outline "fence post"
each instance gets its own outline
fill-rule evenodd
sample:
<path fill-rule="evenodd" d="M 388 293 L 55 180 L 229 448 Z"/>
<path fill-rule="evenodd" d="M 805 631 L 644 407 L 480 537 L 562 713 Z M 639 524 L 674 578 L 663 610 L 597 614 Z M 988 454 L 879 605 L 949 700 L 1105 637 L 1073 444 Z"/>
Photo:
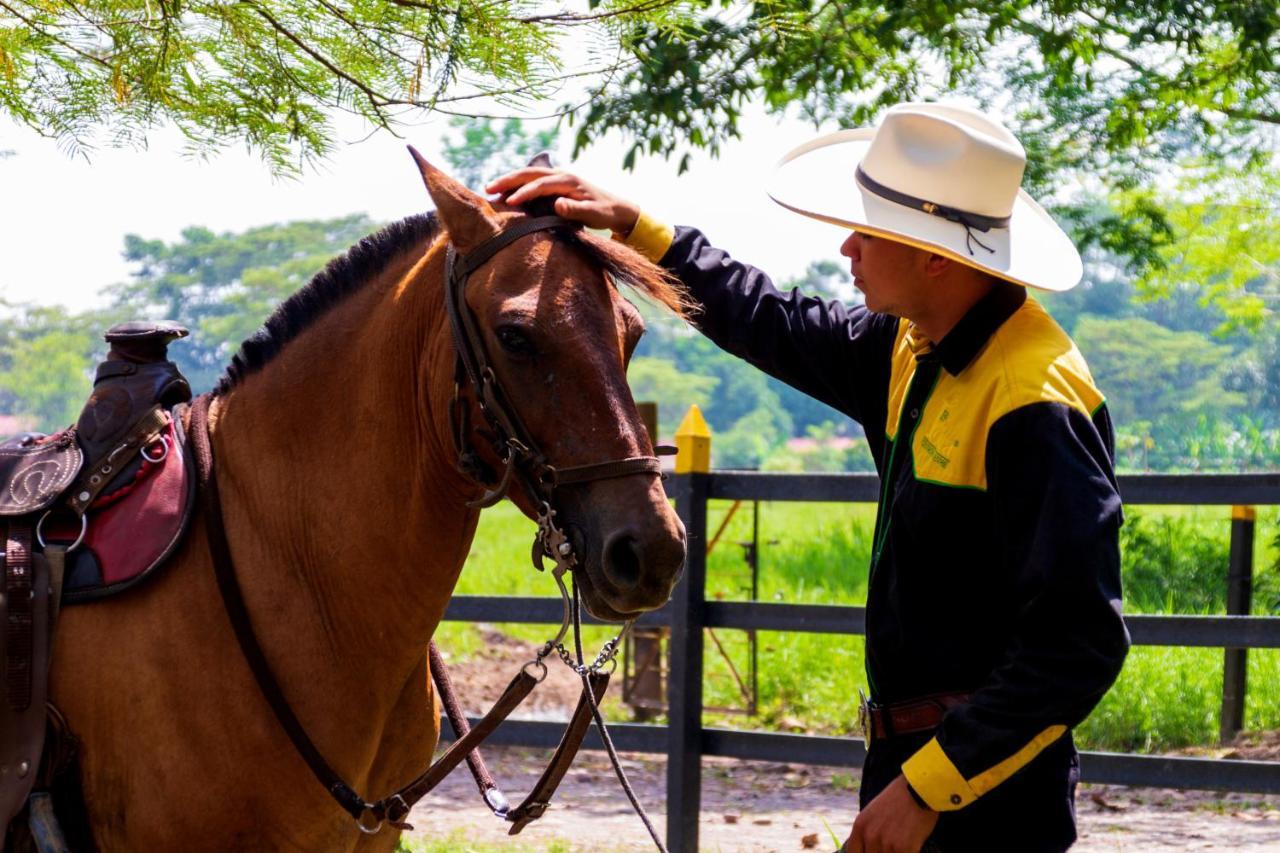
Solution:
<path fill-rule="evenodd" d="M 1250 615 L 1253 577 L 1253 562 L 1256 510 L 1251 506 L 1233 506 L 1227 587 L 1226 611 L 1228 615 Z M 1220 722 L 1220 743 L 1230 743 L 1243 728 L 1247 682 L 1247 648 L 1226 648 L 1224 660 L 1223 695 Z"/>
<path fill-rule="evenodd" d="M 667 805 L 666 844 L 672 853 L 692 853 L 698 849 L 698 828 L 701 806 L 703 635 L 707 531 L 706 499 L 710 467 L 710 432 L 697 406 L 692 406 L 676 432 L 676 478 L 674 491 L 677 512 L 686 529 L 687 554 L 684 572 L 673 593 L 669 647 Z"/>

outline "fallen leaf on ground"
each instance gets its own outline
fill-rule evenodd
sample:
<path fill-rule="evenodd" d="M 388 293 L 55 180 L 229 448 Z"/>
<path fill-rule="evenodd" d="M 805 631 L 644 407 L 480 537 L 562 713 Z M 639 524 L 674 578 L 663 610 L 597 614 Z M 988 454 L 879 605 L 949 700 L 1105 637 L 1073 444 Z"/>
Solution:
<path fill-rule="evenodd" d="M 801 842 L 801 847 L 805 849 L 812 849 L 818 847 L 819 835 L 816 833 L 811 833 L 802 837 Z"/>
<path fill-rule="evenodd" d="M 1117 803 L 1113 803 L 1105 799 L 1101 793 L 1093 793 L 1091 797 L 1092 802 L 1100 808 L 1109 811 L 1118 812 L 1127 810 L 1128 806 L 1124 804 Z"/>

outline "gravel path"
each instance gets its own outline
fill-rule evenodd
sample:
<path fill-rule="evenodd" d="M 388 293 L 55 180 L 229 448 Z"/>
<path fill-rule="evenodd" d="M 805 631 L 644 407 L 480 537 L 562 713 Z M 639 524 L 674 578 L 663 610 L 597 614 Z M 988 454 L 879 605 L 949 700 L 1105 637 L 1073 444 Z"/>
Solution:
<path fill-rule="evenodd" d="M 856 812 L 856 776 L 845 769 L 705 758 L 700 846 L 705 851 L 760 851 L 833 850 L 832 831 L 843 839 Z M 1083 786 L 1077 801 L 1082 836 L 1074 851 L 1168 851 L 1198 849 L 1280 851 L 1280 797 L 1205 794 L 1164 790 Z M 516 839 L 508 839 L 505 827 L 480 802 L 470 775 L 462 767 L 415 809 L 409 821 L 416 827 L 411 837 L 439 837 L 463 830 L 469 838 L 522 850 L 628 851 L 653 849 L 638 818 L 631 813 L 604 754 L 583 753 L 561 787 L 551 811 Z M 515 748 L 489 748 L 485 757 L 512 799 L 528 790 L 543 767 L 545 752 Z M 625 753 L 624 767 L 661 832 L 665 785 L 665 759 Z"/>
<path fill-rule="evenodd" d="M 846 835 L 857 811 L 857 770 L 704 757 L 700 841 L 704 851 L 832 851 Z M 603 752 L 583 752 L 565 779 L 548 814 L 513 840 L 506 835 L 506 824 L 493 817 L 481 802 L 464 764 L 411 813 L 412 837 L 431 838 L 462 832 L 473 841 L 500 844 L 514 851 L 600 851 L 653 850 L 641 823 L 631 811 Z M 1095 786 L 1082 786 L 1077 801 L 1081 839 L 1075 851 L 1177 851 L 1198 849 L 1280 851 L 1280 797 Z M 485 633 L 484 653 L 450 668 L 467 713 L 481 712 L 496 698 L 520 664 L 531 656 L 533 647 L 492 630 Z M 519 748 L 488 747 L 483 754 L 513 804 L 528 791 L 544 768 L 549 752 Z M 549 677 L 517 716 L 564 720 L 578 697 L 580 684 L 566 668 L 552 665 Z M 624 753 L 624 768 L 662 834 L 665 797 L 665 757 Z M 1213 753 L 1219 756 L 1280 761 L 1280 733 L 1269 733 L 1258 740 L 1243 739 L 1236 749 Z M 615 690 L 607 704 L 618 702 Z"/>

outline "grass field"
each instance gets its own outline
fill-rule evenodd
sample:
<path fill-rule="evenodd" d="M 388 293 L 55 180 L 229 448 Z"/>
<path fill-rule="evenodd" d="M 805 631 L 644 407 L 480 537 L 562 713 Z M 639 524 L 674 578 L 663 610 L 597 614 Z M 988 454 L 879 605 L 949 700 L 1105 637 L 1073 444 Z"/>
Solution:
<path fill-rule="evenodd" d="M 1215 742 L 1222 687 L 1222 650 L 1138 647 L 1131 652 L 1119 681 L 1077 733 L 1078 741 L 1087 748 L 1127 751 L 1160 751 Z M 799 603 L 864 604 L 874 508 L 870 505 L 761 503 L 759 600 Z M 1129 508 L 1123 544 L 1127 612 L 1203 614 L 1223 611 L 1230 508 Z M 707 712 L 706 723 L 742 727 L 846 734 L 855 728 L 857 688 L 865 685 L 862 637 L 759 632 L 759 713 L 755 717 Z M 486 512 L 456 592 L 467 594 L 554 595 L 554 584 L 529 566 L 528 552 L 534 526 L 506 502 Z M 750 539 L 751 507 L 743 505 L 708 560 L 707 597 L 741 601 L 749 596 L 750 576 L 739 542 Z M 706 705 L 737 708 L 744 704 L 726 659 L 742 674 L 748 669 L 746 633 L 720 630 L 706 645 Z M 1280 729 L 1280 651 L 1250 651 L 1246 724 L 1248 729 Z M 1256 571 L 1255 614 L 1273 614 L 1280 605 L 1280 582 L 1276 570 L 1277 507 L 1259 509 Z M 479 649 L 479 633 L 469 625 L 444 623 L 437 640 L 455 656 L 465 657 Z M 546 639 L 544 627 L 511 625 L 501 630 L 532 642 Z M 708 523 L 713 532 L 730 507 L 727 502 L 711 502 Z M 595 628 L 586 641 L 597 646 L 608 632 Z"/>

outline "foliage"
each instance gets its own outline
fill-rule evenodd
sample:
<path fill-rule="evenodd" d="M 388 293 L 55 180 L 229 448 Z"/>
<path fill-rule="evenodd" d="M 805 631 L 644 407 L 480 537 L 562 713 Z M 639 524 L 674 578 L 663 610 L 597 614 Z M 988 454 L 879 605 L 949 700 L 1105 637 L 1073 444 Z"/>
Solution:
<path fill-rule="evenodd" d="M 188 227 L 173 244 L 128 234 L 125 239 L 125 258 L 136 265 L 132 280 L 112 288 L 114 308 L 133 317 L 163 318 L 178 321 L 192 330 L 192 337 L 172 346 L 171 356 L 198 392 L 212 387 L 236 347 L 259 327 L 277 303 L 304 284 L 332 258 L 377 228 L 366 215 L 358 214 L 332 220 L 296 222 L 253 228 L 241 233 L 217 234 L 203 227 Z"/>
<path fill-rule="evenodd" d="M 509 113 L 560 100 L 560 113 L 576 123 L 576 150 L 620 132 L 627 167 L 642 153 L 678 157 L 683 171 L 693 149 L 713 152 L 737 136 L 748 103 L 826 124 L 866 125 L 890 104 L 957 93 L 1007 113 L 1030 154 L 1029 188 L 1045 196 L 1081 177 L 1107 189 L 1138 189 L 1189 152 L 1230 168 L 1258 165 L 1271 150 L 1280 115 L 1280 17 L 1273 4 L 1039 0 L 834 3 L 794 0 L 727 4 L 701 0 L 593 0 L 583 12 L 543 10 L 534 2 L 399 0 L 297 4 L 274 0 L 159 2 L 91 0 L 74 4 L 5 0 L 0 7 L 0 111 L 75 150 L 96 144 L 142 144 L 148 131 L 165 122 L 181 129 L 194 153 L 206 153 L 243 140 L 279 173 L 294 172 L 332 148 L 334 112 L 353 113 L 377 127 L 395 127 L 431 112 L 479 117 L 492 108 Z M 1079 237 L 1148 260 L 1168 241 L 1170 224 L 1161 207 L 1138 195 L 1125 216 L 1097 215 L 1089 202 L 1056 197 L 1061 213 L 1077 219 Z"/>
<path fill-rule="evenodd" d="M 1276 312 L 1270 307 L 1280 296 L 1280 172 L 1269 159 L 1240 169 L 1232 165 L 1211 162 L 1196 164 L 1185 173 L 1180 184 L 1164 201 L 1170 225 L 1178 239 L 1159 249 L 1160 265 L 1148 268 L 1137 281 L 1139 291 L 1148 297 L 1164 297 L 1185 286 L 1193 287 L 1200 303 L 1217 305 L 1225 315 L 1215 332 L 1219 335 L 1242 329 L 1256 333 Z M 1123 200 L 1132 193 L 1120 193 Z"/>
<path fill-rule="evenodd" d="M 1196 412 L 1211 408 L 1239 408 L 1247 402 L 1243 395 L 1221 392 L 1222 376 L 1232 355 L 1231 350 L 1195 333 L 1170 331 L 1150 321 L 1138 318 L 1120 320 L 1089 316 L 1081 319 L 1076 327 L 1075 340 L 1090 362 L 1096 382 L 1108 393 L 1108 405 L 1113 417 L 1120 422 L 1129 422 L 1141 418 L 1153 418 L 1168 412 Z"/>
<path fill-rule="evenodd" d="M 580 69 L 564 69 L 560 54 L 562 32 L 589 44 L 609 40 L 625 24 L 661 24 L 672 15 L 673 2 L 633 5 L 604 0 L 585 13 L 541 12 L 528 0 L 495 5 L 487 0 L 367 0 L 360 2 L 293 3 L 282 0 L 147 2 L 140 0 L 86 0 L 75 4 L 6 0 L 0 6 L 0 110 L 74 151 L 100 143 L 141 145 L 155 126 L 168 123 L 182 131 L 192 151 L 203 155 L 242 139 L 279 173 L 295 173 L 333 148 L 335 111 L 353 114 L 380 128 L 400 124 L 420 109 L 445 113 L 466 110 L 478 94 L 491 94 L 505 107 L 553 96 L 569 75 L 603 73 L 612 64 L 596 62 Z"/>
<path fill-rule="evenodd" d="M 1113 0 L 1089 4 L 1026 0 L 978 5 L 952 0 L 924 3 L 813 3 L 808 0 L 776 0 L 751 4 L 739 16 L 708 12 L 681 29 L 637 26 L 627 46 L 637 60 L 612 87 L 600 87 L 578 131 L 579 148 L 618 128 L 633 139 L 626 162 L 642 152 L 676 155 L 701 146 L 714 151 L 737 135 L 744 105 L 761 102 L 777 113 L 791 108 L 818 124 L 866 125 L 887 105 L 961 90 L 989 104 L 1015 103 L 1019 133 L 1032 155 L 1030 179 L 1037 190 L 1056 184 L 1064 171 L 1094 175 L 1117 185 L 1135 185 L 1189 145 L 1217 155 L 1241 157 L 1268 149 L 1264 125 L 1280 123 L 1280 108 L 1275 99 L 1280 73 L 1272 60 L 1279 41 L 1280 17 L 1266 4 L 1230 3 L 1201 7 L 1171 1 L 1137 4 Z"/>
<path fill-rule="evenodd" d="M 3 342 L 0 351 L 0 396 L 9 411 L 31 417 L 33 430 L 52 432 L 75 422 L 91 387 L 91 366 L 94 354 L 106 349 L 90 315 L 74 315 L 57 307 L 29 309 L 4 322 L 0 329 Z"/>
<path fill-rule="evenodd" d="M 557 148 L 558 132 L 552 128 L 529 134 L 519 119 L 512 118 L 499 122 L 487 118 L 477 119 L 454 117 L 449 126 L 459 132 L 459 138 L 447 138 L 443 153 L 455 178 L 471 188 L 479 188 L 495 176 L 527 164 L 539 152 L 552 152 Z"/>
<path fill-rule="evenodd" d="M 627 371 L 628 380 L 634 399 L 657 403 L 659 418 L 659 435 L 668 438 L 674 436 L 676 428 L 690 406 L 697 405 L 705 412 L 712 408 L 711 399 L 719 383 L 719 378 L 682 372 L 674 362 L 660 358 L 639 356 L 632 358 Z"/>

